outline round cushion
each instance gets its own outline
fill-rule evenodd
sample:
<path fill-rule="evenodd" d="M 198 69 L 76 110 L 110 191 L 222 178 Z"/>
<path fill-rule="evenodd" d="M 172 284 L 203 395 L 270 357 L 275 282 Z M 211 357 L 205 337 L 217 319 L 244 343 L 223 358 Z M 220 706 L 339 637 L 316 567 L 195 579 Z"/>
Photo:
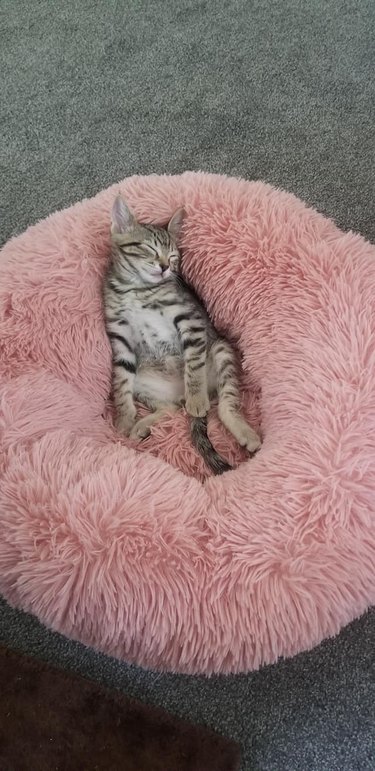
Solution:
<path fill-rule="evenodd" d="M 242 672 L 313 646 L 363 612 L 375 599 L 375 342 L 375 249 L 358 235 L 348 234 L 292 196 L 261 183 L 191 172 L 176 176 L 133 177 L 36 225 L 8 243 L 0 256 L 0 431 L 0 590 L 10 603 L 31 612 L 51 628 L 115 656 L 148 667 L 189 673 Z M 178 206 L 187 209 L 182 242 L 184 272 L 203 298 L 218 329 L 235 343 L 243 358 L 243 408 L 251 423 L 262 432 L 263 446 L 254 459 L 245 457 L 212 413 L 209 432 L 218 451 L 238 466 L 220 477 L 211 477 L 191 445 L 186 414 L 166 418 L 139 447 L 115 433 L 109 405 L 111 358 L 103 321 L 101 286 L 108 259 L 110 208 L 116 193 L 121 192 L 140 220 L 164 224 Z"/>

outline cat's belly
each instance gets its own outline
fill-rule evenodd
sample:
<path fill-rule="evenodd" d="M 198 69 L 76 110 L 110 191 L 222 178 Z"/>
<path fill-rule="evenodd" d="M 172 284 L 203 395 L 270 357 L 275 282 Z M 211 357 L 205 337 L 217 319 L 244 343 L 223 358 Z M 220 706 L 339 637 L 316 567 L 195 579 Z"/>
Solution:
<path fill-rule="evenodd" d="M 166 356 L 162 361 L 144 361 L 139 367 L 136 374 L 134 386 L 134 395 L 137 400 L 148 405 L 158 404 L 178 403 L 183 399 L 184 395 L 183 361 L 181 357 L 175 356 Z"/>
<path fill-rule="evenodd" d="M 173 319 L 163 315 L 157 311 L 144 310 L 141 314 L 133 311 L 128 316 L 132 331 L 133 340 L 133 344 L 137 354 L 137 358 L 142 362 L 146 359 L 150 359 L 154 360 L 163 359 L 169 354 L 177 355 L 181 353 L 181 345 L 176 327 L 173 323 Z"/>

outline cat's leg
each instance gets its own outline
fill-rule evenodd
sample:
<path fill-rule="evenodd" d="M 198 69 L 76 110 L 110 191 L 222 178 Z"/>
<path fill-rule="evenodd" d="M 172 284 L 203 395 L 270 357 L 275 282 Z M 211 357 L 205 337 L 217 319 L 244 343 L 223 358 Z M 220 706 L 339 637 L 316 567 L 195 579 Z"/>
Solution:
<path fill-rule="evenodd" d="M 113 360 L 113 375 L 112 388 L 116 414 L 115 421 L 116 428 L 122 433 L 128 436 L 136 420 L 136 410 L 133 393 L 136 370 L 136 358 L 129 336 L 129 332 L 126 337 L 127 326 L 118 330 L 118 325 L 108 324 L 108 335 L 111 343 Z"/>
<path fill-rule="evenodd" d="M 183 352 L 184 366 L 185 405 L 187 413 L 194 417 L 203 417 L 208 413 L 210 404 L 209 402 L 206 365 L 207 355 L 207 337 L 205 327 L 199 319 L 195 319 L 181 313 L 175 320 L 182 345 Z"/>
<path fill-rule="evenodd" d="M 225 426 L 232 434 L 240 445 L 244 447 L 250 452 L 255 452 L 261 446 L 261 441 L 257 433 L 248 424 L 242 415 L 240 409 L 240 392 L 236 369 L 236 357 L 231 345 L 223 339 L 218 339 L 213 345 L 210 352 L 210 380 L 214 379 L 218 398 L 218 411 L 220 419 Z"/>

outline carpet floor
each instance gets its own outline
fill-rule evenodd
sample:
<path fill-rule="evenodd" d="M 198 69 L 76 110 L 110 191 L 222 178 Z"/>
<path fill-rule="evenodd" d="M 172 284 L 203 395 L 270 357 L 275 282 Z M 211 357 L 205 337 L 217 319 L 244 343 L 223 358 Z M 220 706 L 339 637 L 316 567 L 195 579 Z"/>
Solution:
<path fill-rule="evenodd" d="M 1 132 L 0 238 L 2 242 L 36 220 L 132 173 L 177 173 L 191 168 L 261 179 L 290 190 L 335 220 L 344 229 L 354 229 L 375 241 L 374 201 L 375 49 L 373 39 L 375 4 L 372 0 L 233 0 L 209 3 L 204 0 L 137 0 L 133 2 L 88 0 L 51 3 L 47 0 L 0 0 Z M 37 621 L 0 603 L 0 636 L 4 643 L 76 671 L 196 722 L 202 722 L 239 741 L 243 751 L 243 771 L 371 771 L 375 766 L 375 612 L 371 612 L 313 651 L 247 676 L 205 679 L 155 675 L 101 656 L 44 629 Z"/>

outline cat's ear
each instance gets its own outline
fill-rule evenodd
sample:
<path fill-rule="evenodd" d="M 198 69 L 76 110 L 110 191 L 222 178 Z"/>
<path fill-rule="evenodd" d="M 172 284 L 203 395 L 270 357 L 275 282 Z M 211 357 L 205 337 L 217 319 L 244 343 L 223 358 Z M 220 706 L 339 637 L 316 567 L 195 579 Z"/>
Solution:
<path fill-rule="evenodd" d="M 123 199 L 119 194 L 115 200 L 112 208 L 111 217 L 111 226 L 112 234 L 123 234 L 136 225 L 136 220 Z"/>
<path fill-rule="evenodd" d="M 178 238 L 185 215 L 185 211 L 182 207 L 173 214 L 167 226 L 168 232 L 176 242 Z"/>

